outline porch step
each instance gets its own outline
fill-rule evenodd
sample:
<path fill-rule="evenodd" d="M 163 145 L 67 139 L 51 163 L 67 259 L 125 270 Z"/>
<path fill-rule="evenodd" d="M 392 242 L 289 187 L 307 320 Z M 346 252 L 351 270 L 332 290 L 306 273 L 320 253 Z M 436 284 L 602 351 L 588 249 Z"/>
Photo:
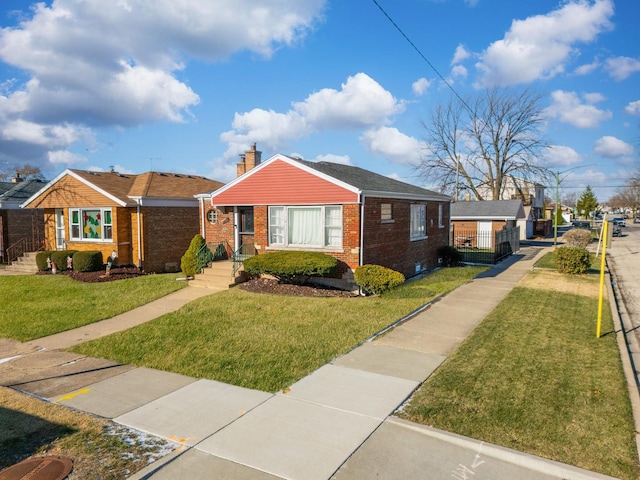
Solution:
<path fill-rule="evenodd" d="M 6 267 L 5 272 L 8 274 L 35 274 L 38 270 L 36 262 L 36 258 L 37 252 L 26 252 L 20 257 L 14 261 Z"/>
<path fill-rule="evenodd" d="M 242 272 L 237 272 L 235 278 L 233 274 L 233 261 L 223 260 L 221 261 L 213 261 L 210 267 L 203 269 L 201 273 L 196 275 L 194 279 L 189 281 L 189 285 L 202 288 L 221 289 L 227 289 L 239 283 L 242 283 L 245 279 Z"/>

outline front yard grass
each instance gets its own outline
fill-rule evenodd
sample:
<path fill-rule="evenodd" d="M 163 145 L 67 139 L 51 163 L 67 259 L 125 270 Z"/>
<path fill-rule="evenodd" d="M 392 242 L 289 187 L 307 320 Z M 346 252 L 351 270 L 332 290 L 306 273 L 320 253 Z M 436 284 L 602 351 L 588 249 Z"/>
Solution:
<path fill-rule="evenodd" d="M 0 308 L 0 337 L 10 338 L 24 342 L 43 337 L 106 319 L 135 308 L 186 286 L 184 282 L 175 281 L 179 274 L 164 274 L 160 275 L 147 275 L 129 279 L 100 283 L 83 283 L 62 275 L 44 275 L 0 276 L 0 290 L 2 294 L 2 308 Z"/>
<path fill-rule="evenodd" d="M 284 388 L 359 344 L 377 332 L 433 299 L 448 292 L 482 272 L 487 267 L 461 267 L 438 270 L 419 280 L 407 282 L 388 294 L 378 297 L 339 298 L 295 297 L 250 293 L 237 288 L 217 293 L 190 303 L 178 311 L 133 329 L 73 347 L 73 351 L 91 356 L 108 358 L 119 362 L 174 372 L 197 378 L 207 378 L 248 388 L 271 392 Z"/>
<path fill-rule="evenodd" d="M 547 281 L 535 281 L 544 288 L 516 287 L 506 298 L 420 388 L 400 414 L 406 419 L 509 448 L 625 479 L 637 479 L 639 474 L 631 408 L 608 303 L 604 306 L 602 336 L 596 340 L 597 295 L 574 295 L 554 290 L 554 272 L 550 272 Z M 597 282 L 598 275 L 565 276 L 564 282 Z M 533 274 L 544 275 L 543 271 L 536 270 Z"/>

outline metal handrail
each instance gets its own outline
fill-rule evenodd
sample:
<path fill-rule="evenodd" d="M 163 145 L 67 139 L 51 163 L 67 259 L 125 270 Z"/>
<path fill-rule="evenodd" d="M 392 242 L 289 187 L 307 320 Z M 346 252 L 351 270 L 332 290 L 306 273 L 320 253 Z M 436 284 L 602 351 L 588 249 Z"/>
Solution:
<path fill-rule="evenodd" d="M 6 249 L 7 256 L 6 260 L 8 264 L 10 264 L 21 256 L 28 252 L 39 251 L 43 250 L 43 239 L 36 239 L 24 237 L 19 240 L 11 245 Z"/>
<path fill-rule="evenodd" d="M 227 250 L 224 242 L 220 242 L 216 247 L 213 253 L 207 244 L 206 244 L 201 247 L 196 254 L 196 273 L 201 273 L 202 269 L 203 269 L 209 266 L 211 262 L 224 258 Z"/>
<path fill-rule="evenodd" d="M 244 261 L 245 260 L 256 255 L 256 250 L 254 245 L 241 245 L 239 249 L 235 251 L 232 255 L 233 267 L 233 276 L 235 277 L 236 273 L 241 267 Z"/>

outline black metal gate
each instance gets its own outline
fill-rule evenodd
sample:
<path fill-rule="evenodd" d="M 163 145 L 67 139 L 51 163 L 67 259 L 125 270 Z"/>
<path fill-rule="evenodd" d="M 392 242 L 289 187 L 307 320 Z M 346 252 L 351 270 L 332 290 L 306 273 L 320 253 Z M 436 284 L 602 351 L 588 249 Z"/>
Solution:
<path fill-rule="evenodd" d="M 494 264 L 515 252 L 519 250 L 520 227 L 509 228 L 497 231 L 488 231 L 484 232 L 470 229 L 457 229 L 452 225 L 450 240 L 450 244 L 456 248 L 463 256 L 463 262 L 467 263 L 482 264 Z"/>

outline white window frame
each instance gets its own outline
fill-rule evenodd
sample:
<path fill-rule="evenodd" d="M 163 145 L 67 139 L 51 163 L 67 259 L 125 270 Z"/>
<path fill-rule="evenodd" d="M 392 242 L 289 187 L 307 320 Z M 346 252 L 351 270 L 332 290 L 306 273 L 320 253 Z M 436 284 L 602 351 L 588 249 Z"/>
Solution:
<path fill-rule="evenodd" d="M 410 241 L 422 240 L 427 238 L 427 227 L 426 208 L 426 204 L 410 204 Z"/>
<path fill-rule="evenodd" d="M 101 243 L 108 242 L 112 242 L 113 238 L 113 212 L 111 208 L 97 207 L 89 207 L 85 208 L 69 208 L 69 227 L 70 241 L 95 242 Z M 99 211 L 100 217 L 100 238 L 89 238 L 85 236 L 85 231 L 84 216 L 86 211 Z M 74 212 L 77 212 L 78 218 L 78 222 L 73 223 L 73 216 Z M 106 224 L 105 220 L 107 212 L 112 222 Z M 107 230 L 110 232 L 109 236 L 104 235 Z M 77 229 L 77 234 L 74 234 L 74 229 Z M 108 229 L 104 227 L 110 227 Z"/>
<path fill-rule="evenodd" d="M 393 204 L 391 203 L 382 203 L 380 208 L 381 216 L 381 223 L 392 223 L 394 222 L 393 213 Z"/>
<path fill-rule="evenodd" d="M 343 210 L 341 205 L 285 206 L 269 206 L 268 233 L 269 245 L 276 247 L 308 248 L 329 249 L 335 249 L 342 248 L 343 242 Z M 323 237 L 322 244 L 315 245 L 311 244 L 298 244 L 290 243 L 289 238 L 289 211 L 293 209 L 301 209 L 319 209 L 322 225 Z M 339 218 L 336 219 L 335 224 L 330 224 L 330 218 L 326 215 L 330 209 L 335 209 L 339 210 Z M 339 244 L 330 244 L 330 238 L 334 239 L 339 238 Z M 339 230 L 339 234 L 334 233 Z"/>
<path fill-rule="evenodd" d="M 444 206 L 443 204 L 439 204 L 438 207 L 438 224 L 439 228 L 444 228 L 444 220 L 443 216 L 444 210 Z"/>

